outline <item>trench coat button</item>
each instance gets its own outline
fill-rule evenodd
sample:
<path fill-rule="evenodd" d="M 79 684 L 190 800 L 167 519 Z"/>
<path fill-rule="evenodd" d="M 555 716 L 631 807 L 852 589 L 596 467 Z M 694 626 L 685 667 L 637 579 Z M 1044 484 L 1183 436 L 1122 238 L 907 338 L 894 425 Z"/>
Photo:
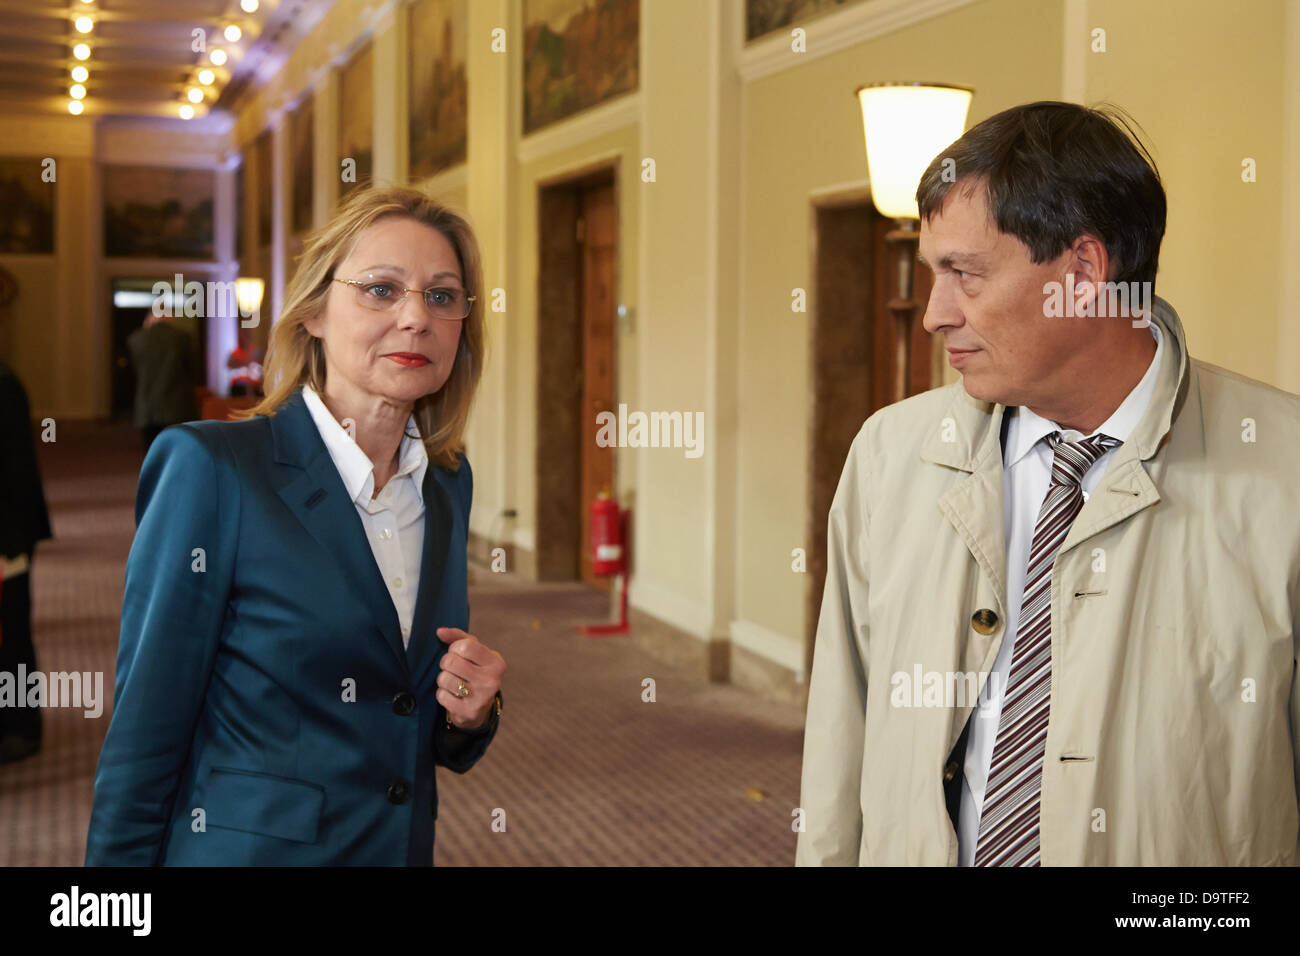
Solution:
<path fill-rule="evenodd" d="M 993 610 L 986 608 L 981 608 L 974 613 L 971 618 L 972 627 L 979 633 L 983 635 L 989 635 L 997 628 L 999 621 L 997 614 Z"/>
<path fill-rule="evenodd" d="M 406 802 L 409 798 L 409 786 L 404 780 L 395 780 L 390 783 L 387 792 L 387 796 L 389 801 L 394 804 L 401 804 Z"/>
<path fill-rule="evenodd" d="M 394 696 L 392 703 L 392 708 L 395 713 L 401 716 L 408 716 L 415 710 L 416 702 L 414 697 L 410 692 L 401 691 Z"/>
<path fill-rule="evenodd" d="M 956 761 L 950 761 L 945 767 L 943 777 L 945 783 L 951 782 L 955 777 L 959 769 Z"/>

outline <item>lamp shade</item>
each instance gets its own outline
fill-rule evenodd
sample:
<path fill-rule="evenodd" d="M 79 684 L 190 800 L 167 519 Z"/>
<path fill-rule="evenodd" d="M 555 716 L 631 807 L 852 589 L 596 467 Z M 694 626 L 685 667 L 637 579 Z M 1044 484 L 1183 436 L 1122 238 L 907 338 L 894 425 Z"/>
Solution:
<path fill-rule="evenodd" d="M 241 277 L 236 280 L 236 298 L 241 314 L 246 317 L 251 317 L 259 312 L 264 290 L 264 281 L 258 278 Z"/>
<path fill-rule="evenodd" d="M 887 218 L 916 219 L 920 216 L 915 195 L 922 174 L 939 153 L 962 135 L 973 92 L 970 88 L 940 84 L 912 83 L 888 83 L 863 86 L 856 91 L 862 113 L 871 193 L 877 210 Z"/>

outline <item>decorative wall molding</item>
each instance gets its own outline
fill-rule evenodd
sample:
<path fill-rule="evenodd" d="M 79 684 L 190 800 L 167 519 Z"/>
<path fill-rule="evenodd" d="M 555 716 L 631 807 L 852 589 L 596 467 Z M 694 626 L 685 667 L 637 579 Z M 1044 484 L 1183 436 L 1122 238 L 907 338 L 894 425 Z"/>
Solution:
<path fill-rule="evenodd" d="M 621 128 L 638 124 L 641 111 L 641 99 L 639 90 L 580 113 L 521 139 L 516 150 L 516 158 L 522 164 L 529 164 L 547 156 L 582 144 L 592 139 Z"/>
<path fill-rule="evenodd" d="M 736 63 L 742 79 L 747 82 L 800 66 L 808 62 L 970 4 L 978 0 L 871 0 L 776 32 L 746 45 L 743 36 L 744 0 L 730 0 L 739 6 L 736 22 L 740 25 L 735 40 Z M 790 30 L 800 27 L 806 31 L 806 53 L 792 53 Z"/>
<path fill-rule="evenodd" d="M 643 577 L 632 576 L 628 582 L 628 599 L 631 606 L 673 626 L 701 640 L 709 640 L 709 610 L 700 603 L 685 598 L 677 592 L 648 581 Z"/>
<path fill-rule="evenodd" d="M 733 643 L 765 659 L 790 670 L 799 682 L 805 681 L 803 650 L 798 640 L 776 632 L 749 620 L 732 620 L 730 624 L 730 635 Z"/>

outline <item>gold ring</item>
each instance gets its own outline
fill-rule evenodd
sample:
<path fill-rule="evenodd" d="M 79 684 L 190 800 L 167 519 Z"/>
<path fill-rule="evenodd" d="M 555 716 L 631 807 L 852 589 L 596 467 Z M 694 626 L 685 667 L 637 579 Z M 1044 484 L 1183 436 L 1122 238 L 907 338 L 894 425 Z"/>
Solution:
<path fill-rule="evenodd" d="M 470 692 L 469 688 L 464 680 L 465 679 L 458 678 L 459 684 L 455 695 L 459 698 L 463 698 L 469 696 Z"/>

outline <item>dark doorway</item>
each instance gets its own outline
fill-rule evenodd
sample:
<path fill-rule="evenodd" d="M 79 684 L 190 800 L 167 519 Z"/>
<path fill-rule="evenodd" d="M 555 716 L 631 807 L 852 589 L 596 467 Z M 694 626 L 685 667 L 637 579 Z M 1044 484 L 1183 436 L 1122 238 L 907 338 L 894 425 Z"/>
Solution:
<path fill-rule="evenodd" d="M 868 196 L 815 205 L 814 302 L 812 356 L 813 408 L 806 616 L 805 673 L 810 673 L 815 634 L 826 573 L 827 515 L 852 442 L 868 416 L 893 401 L 896 331 L 886 304 L 896 288 L 896 266 L 885 238 L 896 223 L 879 215 Z M 933 281 L 928 268 L 917 262 L 914 267 L 914 299 L 921 306 L 912 329 L 908 394 L 922 392 L 941 382 L 934 377 L 933 342 L 920 323 Z"/>
<path fill-rule="evenodd" d="M 136 377 L 127 346 L 127 340 L 130 334 L 140 327 L 152 311 L 154 283 L 164 283 L 171 289 L 174 284 L 174 276 L 152 279 L 130 278 L 112 279 L 110 289 L 110 309 L 112 336 L 111 355 L 111 416 L 113 420 L 129 421 L 133 419 Z M 196 359 L 196 369 L 206 370 L 207 353 L 206 338 L 200 319 L 178 315 L 174 320 L 176 327 L 187 331 L 191 337 Z"/>
<path fill-rule="evenodd" d="M 616 354 L 615 319 L 618 245 L 617 189 L 612 166 L 539 189 L 537 508 L 536 552 L 538 580 L 582 580 L 607 590 L 609 581 L 591 574 L 590 506 L 599 493 L 613 493 L 615 448 L 597 445 L 597 415 L 603 411 L 616 412 Z"/>

